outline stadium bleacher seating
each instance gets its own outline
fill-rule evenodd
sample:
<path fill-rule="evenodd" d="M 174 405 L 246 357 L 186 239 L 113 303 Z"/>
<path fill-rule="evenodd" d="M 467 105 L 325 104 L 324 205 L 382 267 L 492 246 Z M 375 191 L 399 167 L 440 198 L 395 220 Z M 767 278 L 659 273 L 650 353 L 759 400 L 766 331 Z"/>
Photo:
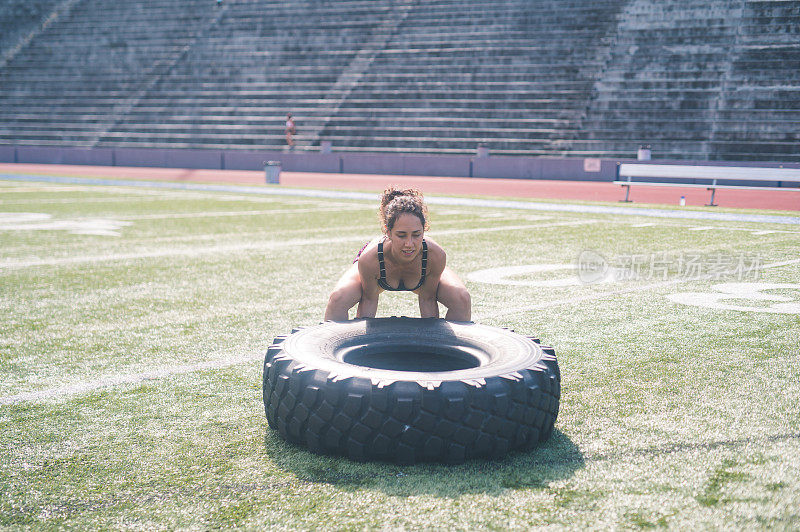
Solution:
<path fill-rule="evenodd" d="M 580 0 L 309 0 L 288 2 L 268 0 L 154 0 L 122 3 L 115 0 L 10 0 L 0 11 L 3 32 L 0 68 L 0 145 L 246 149 L 283 148 L 285 114 L 292 111 L 298 123 L 297 151 L 318 151 L 322 141 L 331 141 L 336 151 L 423 153 L 473 153 L 480 144 L 493 154 L 595 157 L 632 157 L 641 143 L 652 144 L 654 157 L 673 159 L 799 161 L 797 124 L 800 112 L 800 1 L 693 2 L 689 0 L 587 2 Z"/>
<path fill-rule="evenodd" d="M 797 124 L 800 112 L 800 2 L 747 1 L 734 3 L 722 0 L 698 3 L 685 0 L 632 1 L 621 15 L 611 55 L 598 83 L 577 141 L 571 144 L 571 152 L 616 156 L 630 150 L 631 142 L 652 143 L 660 158 L 711 160 L 756 160 L 799 161 Z"/>

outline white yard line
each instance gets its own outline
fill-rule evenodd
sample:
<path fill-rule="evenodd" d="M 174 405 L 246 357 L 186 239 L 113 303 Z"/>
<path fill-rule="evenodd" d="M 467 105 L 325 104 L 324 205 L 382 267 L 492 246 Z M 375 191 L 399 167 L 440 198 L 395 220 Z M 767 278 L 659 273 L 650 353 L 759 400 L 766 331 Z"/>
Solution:
<path fill-rule="evenodd" d="M 33 198 L 6 200 L 0 200 L 0 205 L 25 205 L 54 204 L 75 205 L 79 206 L 86 203 L 120 203 L 124 202 L 133 203 L 173 202 L 179 200 L 183 202 L 206 201 L 210 199 L 208 194 L 182 192 L 123 190 L 110 189 L 106 191 L 110 195 L 105 197 L 85 196 L 66 198 Z M 213 200 L 220 201 L 263 203 L 285 203 L 301 205 L 318 204 L 319 202 L 308 200 L 295 201 L 278 198 L 247 196 L 214 195 Z M 81 187 L 85 193 L 88 187 Z M 112 196 L 113 192 L 119 192 Z"/>
<path fill-rule="evenodd" d="M 156 197 L 117 196 L 113 197 L 102 198 L 94 197 L 89 197 L 69 199 L 64 198 L 46 199 L 37 199 L 33 200 L 29 199 L 21 200 L 0 200 L 0 205 L 25 205 L 30 206 L 44 204 L 74 204 L 79 205 L 89 203 L 116 203 L 125 202 L 146 201 L 149 203 L 156 201 L 174 201 L 175 198 L 169 197 Z"/>
<path fill-rule="evenodd" d="M 78 185 L 72 186 L 47 185 L 37 186 L 26 186 L 22 184 L 18 186 L 9 186 L 5 184 L 0 189 L 3 194 L 16 193 L 47 192 L 87 192 L 87 187 Z M 33 199 L 31 201 L 37 201 L 39 200 Z"/>
<path fill-rule="evenodd" d="M 765 265 L 760 268 L 764 269 L 769 268 L 774 268 L 800 263 L 800 259 L 792 259 L 790 260 L 772 263 Z"/>
<path fill-rule="evenodd" d="M 800 234 L 800 231 L 796 231 L 777 229 L 760 230 L 750 227 L 734 227 L 721 225 L 711 226 L 690 226 L 685 223 L 673 223 L 661 221 L 658 223 L 651 222 L 645 223 L 628 223 L 631 228 L 654 228 L 677 227 L 691 231 L 709 231 L 713 230 L 726 231 L 735 231 L 748 232 L 753 235 L 760 236 L 771 234 Z"/>

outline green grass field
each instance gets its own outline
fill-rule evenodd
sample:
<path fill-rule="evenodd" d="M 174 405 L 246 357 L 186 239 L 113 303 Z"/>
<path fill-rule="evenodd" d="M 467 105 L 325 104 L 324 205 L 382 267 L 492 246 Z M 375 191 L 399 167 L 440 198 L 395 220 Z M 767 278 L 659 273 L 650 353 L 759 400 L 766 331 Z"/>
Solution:
<path fill-rule="evenodd" d="M 0 525 L 6 529 L 448 529 L 800 529 L 800 225 L 690 219 L 431 204 L 432 236 L 447 249 L 449 264 L 465 279 L 473 297 L 475 320 L 536 336 L 555 347 L 562 373 L 561 410 L 552 439 L 531 452 L 455 466 L 431 464 L 404 467 L 314 455 L 284 442 L 267 426 L 261 396 L 262 356 L 274 336 L 320 321 L 329 290 L 363 243 L 378 232 L 376 201 L 126 186 L 99 186 L 0 180 Z M 384 293 L 378 315 L 419 315 L 413 295 Z M 594 270 L 575 270 L 580 257 L 605 261 L 612 276 L 599 283 Z"/>

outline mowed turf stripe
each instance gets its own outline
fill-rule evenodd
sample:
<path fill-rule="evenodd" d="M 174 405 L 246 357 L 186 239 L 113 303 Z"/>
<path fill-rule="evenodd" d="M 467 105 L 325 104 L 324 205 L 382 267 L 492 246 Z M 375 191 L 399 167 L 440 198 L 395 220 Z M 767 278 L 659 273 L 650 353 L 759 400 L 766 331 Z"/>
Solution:
<path fill-rule="evenodd" d="M 6 406 L 24 402 L 43 401 L 69 396 L 87 394 L 102 389 L 124 385 L 133 385 L 148 381 L 201 371 L 222 369 L 241 364 L 253 362 L 262 358 L 262 353 L 252 353 L 242 355 L 232 356 L 186 365 L 165 368 L 134 374 L 111 376 L 89 381 L 39 391 L 35 391 L 0 397 L 0 406 Z M 712 279 L 714 275 L 700 275 L 702 276 L 687 277 L 605 292 L 572 297 L 559 300 L 552 300 L 539 304 L 511 309 L 472 317 L 476 321 L 485 320 L 535 310 L 551 308 L 555 306 L 570 305 L 587 301 L 602 299 L 612 296 L 658 289 L 667 286 L 702 280 Z M 761 265 L 758 270 L 772 269 L 800 263 L 800 258 Z"/>
<path fill-rule="evenodd" d="M 68 396 L 82 395 L 106 388 L 124 385 L 135 385 L 146 381 L 162 379 L 167 377 L 209 370 L 217 370 L 261 359 L 263 355 L 259 353 L 250 353 L 245 355 L 236 355 L 187 365 L 173 366 L 140 373 L 111 376 L 91 381 L 83 382 L 39 391 L 27 392 L 4 397 L 0 397 L 0 406 L 8 406 L 23 402 L 42 401 Z"/>
<path fill-rule="evenodd" d="M 250 216 L 265 216 L 283 214 L 304 214 L 320 212 L 341 212 L 349 210 L 374 210 L 374 206 L 358 205 L 350 205 L 346 207 L 332 207 L 285 209 L 261 210 L 248 211 L 244 210 L 240 211 L 193 212 L 185 213 L 170 213 L 146 215 L 128 215 L 114 216 L 114 219 L 128 221 L 147 220 L 197 218 L 204 218 Z"/>
<path fill-rule="evenodd" d="M 428 232 L 433 236 L 439 236 L 491 232 L 504 231 L 527 230 L 533 228 L 544 228 L 569 227 L 583 225 L 589 225 L 600 222 L 600 220 L 572 220 L 574 221 L 557 222 L 545 224 L 529 225 L 522 225 L 504 226 L 480 228 L 460 229 L 448 229 L 436 231 L 434 229 Z"/>
<path fill-rule="evenodd" d="M 362 242 L 371 238 L 366 235 L 356 235 L 351 236 L 323 239 L 296 239 L 281 241 L 254 243 L 250 242 L 178 249 L 171 248 L 140 252 L 116 253 L 88 256 L 76 256 L 37 260 L 0 262 L 0 269 L 11 270 L 45 266 L 56 266 L 110 262 L 182 257 L 194 257 L 206 255 L 217 255 L 224 256 L 229 253 L 259 251 L 267 251 L 285 248 L 328 243 Z"/>
<path fill-rule="evenodd" d="M 533 210 L 549 212 L 567 212 L 585 214 L 606 214 L 665 218 L 731 221 L 800 225 L 800 217 L 794 216 L 728 213 L 687 210 L 673 210 L 649 208 L 596 205 L 586 205 L 563 203 L 545 203 L 525 201 L 426 196 L 426 202 L 431 205 L 468 206 L 472 207 Z M 124 180 L 12 174 L 0 174 L 0 179 L 15 181 L 28 181 L 67 184 L 82 184 L 98 186 L 119 186 L 208 191 L 249 194 L 310 197 L 315 198 L 362 200 L 375 201 L 380 197 L 378 193 L 345 192 L 325 190 L 284 188 L 280 186 L 245 186 Z"/>
<path fill-rule="evenodd" d="M 0 270 L 11 270 L 35 267 L 136 260 L 155 259 L 169 257 L 193 257 L 212 254 L 214 255 L 238 252 L 267 251 L 292 247 L 338 243 L 357 242 L 363 243 L 374 237 L 375 233 L 319 239 L 295 239 L 282 241 L 262 242 L 251 242 L 179 249 L 170 248 L 143 252 L 115 253 L 103 255 L 62 257 L 59 258 L 0 262 Z M 479 228 L 444 230 L 431 235 L 449 235 L 465 233 L 472 233 L 506 231 L 519 231 L 552 227 L 567 226 L 586 223 L 594 223 L 594 220 L 584 222 L 558 222 L 550 224 L 543 223 L 539 224 L 509 225 Z"/>

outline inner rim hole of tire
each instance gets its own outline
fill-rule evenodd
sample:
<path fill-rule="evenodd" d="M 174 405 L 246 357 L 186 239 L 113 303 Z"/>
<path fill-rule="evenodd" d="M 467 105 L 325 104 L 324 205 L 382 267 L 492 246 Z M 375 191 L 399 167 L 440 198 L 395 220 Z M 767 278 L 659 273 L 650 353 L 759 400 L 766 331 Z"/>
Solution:
<path fill-rule="evenodd" d="M 428 346 L 391 344 L 393 345 L 366 345 L 354 347 L 342 350 L 337 358 L 346 363 L 375 369 L 414 372 L 442 372 L 462 370 L 479 367 L 481 363 L 480 359 L 464 348 L 456 346 Z"/>

